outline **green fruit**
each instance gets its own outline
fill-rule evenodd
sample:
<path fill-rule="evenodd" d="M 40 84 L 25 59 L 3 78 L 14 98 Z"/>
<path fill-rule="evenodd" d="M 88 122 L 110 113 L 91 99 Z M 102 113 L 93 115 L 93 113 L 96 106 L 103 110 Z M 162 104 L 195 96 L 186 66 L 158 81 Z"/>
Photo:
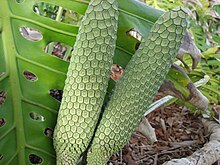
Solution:
<path fill-rule="evenodd" d="M 94 133 L 94 129 L 95 129 L 107 89 L 109 77 L 109 73 L 112 63 L 116 42 L 118 15 L 118 5 L 116 0 L 92 0 L 89 5 L 80 26 L 73 53 L 68 70 L 64 90 L 63 96 L 54 133 L 54 145 L 57 156 L 57 164 L 68 164 L 72 165 L 76 163 L 82 152 L 84 152 L 88 146 Z"/>
<path fill-rule="evenodd" d="M 187 27 L 187 15 L 181 7 L 167 12 L 158 19 L 152 28 L 147 40 L 142 42 L 139 48 L 133 56 L 131 60 L 128 64 L 122 77 L 117 83 L 113 94 L 104 112 L 103 116 L 95 134 L 95 136 L 88 154 L 88 165 L 103 165 L 108 161 L 111 155 L 121 149 L 127 142 L 132 133 L 150 104 L 153 97 L 154 97 L 165 78 L 170 68 L 171 64 L 173 64 L 174 60 L 183 40 L 184 33 Z"/>

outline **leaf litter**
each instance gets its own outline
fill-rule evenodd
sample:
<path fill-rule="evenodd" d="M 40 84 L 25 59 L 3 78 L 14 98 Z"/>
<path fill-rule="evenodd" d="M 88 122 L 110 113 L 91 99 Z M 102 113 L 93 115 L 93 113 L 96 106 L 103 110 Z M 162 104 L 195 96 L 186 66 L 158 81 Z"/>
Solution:
<path fill-rule="evenodd" d="M 203 147 L 204 144 L 208 141 L 208 137 L 205 133 L 205 130 L 199 116 L 189 113 L 185 108 L 174 103 L 168 106 L 159 108 L 154 111 L 147 116 L 147 118 L 150 123 L 155 130 L 156 135 L 158 141 L 153 144 L 150 144 L 146 137 L 141 134 L 137 132 L 133 133 L 128 143 L 124 147 L 121 151 L 113 155 L 107 165 L 160 165 L 169 160 L 174 159 L 186 157 L 190 155 L 197 150 Z M 158 95 L 156 98 L 161 96 Z"/>

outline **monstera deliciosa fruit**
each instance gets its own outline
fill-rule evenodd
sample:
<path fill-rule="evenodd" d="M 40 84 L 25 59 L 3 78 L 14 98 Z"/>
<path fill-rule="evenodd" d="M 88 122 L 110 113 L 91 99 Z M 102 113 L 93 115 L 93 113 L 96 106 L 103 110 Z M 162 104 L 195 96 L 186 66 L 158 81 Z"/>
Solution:
<path fill-rule="evenodd" d="M 63 89 L 65 79 L 68 66 L 68 61 L 53 56 L 45 52 L 47 45 L 52 42 L 58 42 L 73 46 L 75 41 L 78 30 L 78 26 L 63 23 L 42 16 L 33 11 L 36 3 L 41 3 L 41 0 L 2 0 L 0 3 L 0 164 L 22 165 L 29 164 L 55 164 L 55 153 L 53 148 L 52 137 L 53 130 L 56 123 L 57 113 L 60 105 L 59 101 L 52 97 L 52 93 Z M 147 36 L 151 27 L 158 18 L 163 12 L 150 7 L 134 0 L 119 0 L 119 19 L 117 41 L 114 62 L 124 68 L 137 48 L 138 40 L 129 35 L 129 31 L 133 29 L 137 31 L 143 36 Z M 57 0 L 42 0 L 44 2 L 63 7 L 83 15 L 89 2 L 88 0 L 81 1 L 75 0 L 67 0 L 63 1 Z"/>

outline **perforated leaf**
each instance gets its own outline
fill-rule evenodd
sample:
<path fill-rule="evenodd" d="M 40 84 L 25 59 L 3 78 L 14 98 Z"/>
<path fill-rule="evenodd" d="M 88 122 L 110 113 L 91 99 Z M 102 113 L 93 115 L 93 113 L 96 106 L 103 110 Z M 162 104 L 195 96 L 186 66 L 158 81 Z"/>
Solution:
<path fill-rule="evenodd" d="M 67 70 L 68 62 L 44 52 L 47 45 L 52 42 L 58 42 L 73 46 L 78 29 L 77 26 L 62 23 L 39 15 L 33 10 L 35 2 L 39 3 L 42 1 L 30 0 L 2 0 L 0 3 L 0 164 L 17 164 L 21 165 L 30 164 L 55 164 L 55 154 L 52 143 L 52 135 L 55 124 L 60 102 L 50 95 L 56 95 L 57 90 L 59 93 L 63 88 Z M 124 68 L 135 50 L 135 47 L 138 41 L 127 34 L 130 29 L 136 29 L 142 36 L 147 36 L 150 28 L 157 19 L 163 12 L 149 7 L 134 0 L 119 0 L 120 15 L 119 16 L 119 25 L 117 47 L 114 58 L 114 62 Z M 45 0 L 42 2 L 50 3 L 75 11 L 80 14 L 84 14 L 89 1 L 67 0 L 63 1 L 57 0 Z"/>

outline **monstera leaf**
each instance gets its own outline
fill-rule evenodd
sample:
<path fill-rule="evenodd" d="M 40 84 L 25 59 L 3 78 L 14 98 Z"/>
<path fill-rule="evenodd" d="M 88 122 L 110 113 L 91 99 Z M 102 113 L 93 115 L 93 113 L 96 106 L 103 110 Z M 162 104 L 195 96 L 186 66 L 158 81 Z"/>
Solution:
<path fill-rule="evenodd" d="M 41 3 L 41 0 L 2 0 L 0 3 L 0 164 L 22 165 L 29 164 L 55 164 L 55 154 L 52 143 L 52 135 L 55 124 L 60 102 L 52 96 L 56 95 L 56 92 L 63 89 L 65 79 L 68 65 L 68 62 L 55 56 L 46 53 L 47 45 L 53 42 L 59 42 L 68 45 L 72 47 L 76 38 L 78 27 L 73 25 L 62 23 L 49 18 L 44 17 L 34 12 L 34 7 L 36 3 Z M 152 25 L 162 13 L 162 12 L 145 5 L 134 0 L 119 0 L 119 6 L 120 10 L 117 48 L 115 53 L 114 62 L 124 68 L 134 52 L 138 40 L 128 35 L 129 30 L 134 29 L 143 36 L 147 36 Z M 67 0 L 63 1 L 57 0 L 42 0 L 44 2 L 63 7 L 83 15 L 88 4 L 88 1 L 74 0 Z"/>

